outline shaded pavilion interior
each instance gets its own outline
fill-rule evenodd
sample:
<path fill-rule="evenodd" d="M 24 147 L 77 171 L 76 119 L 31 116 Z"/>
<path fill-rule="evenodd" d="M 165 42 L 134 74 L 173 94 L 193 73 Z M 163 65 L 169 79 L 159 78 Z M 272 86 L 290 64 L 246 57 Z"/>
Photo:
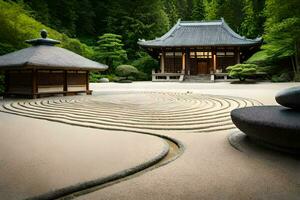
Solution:
<path fill-rule="evenodd" d="M 138 44 L 143 48 L 154 58 L 160 60 L 160 69 L 154 70 L 152 76 L 153 81 L 158 80 L 183 80 L 184 76 L 211 75 L 219 75 L 226 74 L 226 67 L 243 62 L 259 49 L 262 42 L 262 38 L 250 39 L 241 36 L 233 31 L 222 18 L 221 20 L 211 21 L 178 21 L 177 24 L 164 35 L 153 40 L 139 40 Z"/>
<path fill-rule="evenodd" d="M 59 41 L 47 38 L 47 33 L 44 29 L 41 33 L 42 38 L 25 41 L 33 46 L 24 49 L 1 56 L 0 57 L 0 70 L 4 71 L 5 75 L 5 96 L 11 96 L 20 95 L 35 98 L 45 96 L 61 94 L 66 95 L 72 95 L 80 93 L 92 94 L 92 92 L 89 88 L 89 74 L 91 70 L 98 71 L 102 71 L 107 70 L 108 66 L 95 62 L 63 48 L 54 46 L 61 43 Z"/>

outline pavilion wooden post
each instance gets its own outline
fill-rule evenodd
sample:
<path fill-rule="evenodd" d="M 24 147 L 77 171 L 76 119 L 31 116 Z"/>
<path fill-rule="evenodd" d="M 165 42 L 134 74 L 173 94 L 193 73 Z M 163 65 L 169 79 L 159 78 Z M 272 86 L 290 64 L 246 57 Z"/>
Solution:
<path fill-rule="evenodd" d="M 86 71 L 86 93 L 87 95 L 91 95 L 92 93 L 93 92 L 89 90 L 89 71 Z"/>
<path fill-rule="evenodd" d="M 165 69 L 165 52 L 163 49 L 162 52 L 161 58 L 160 62 L 161 60 L 160 65 L 161 69 L 161 73 L 164 73 Z"/>
<path fill-rule="evenodd" d="M 32 69 L 32 96 L 31 94 L 32 98 L 32 99 L 36 99 L 37 97 L 38 90 L 37 75 L 37 71 L 36 69 Z"/>
<path fill-rule="evenodd" d="M 8 71 L 5 71 L 4 74 L 4 79 L 5 77 L 4 81 L 4 85 L 5 89 L 4 93 L 5 97 L 8 93 L 9 91 L 9 84 L 10 86 L 9 81 L 9 75 Z"/>
<path fill-rule="evenodd" d="M 68 91 L 68 83 L 67 79 L 68 75 L 67 70 L 64 70 L 63 73 L 63 88 L 64 94 L 62 95 L 66 96 Z"/>

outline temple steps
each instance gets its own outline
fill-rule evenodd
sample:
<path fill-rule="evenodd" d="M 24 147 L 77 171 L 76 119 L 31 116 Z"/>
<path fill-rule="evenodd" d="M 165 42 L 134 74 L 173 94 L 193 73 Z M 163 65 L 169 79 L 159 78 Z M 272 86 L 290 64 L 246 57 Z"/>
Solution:
<path fill-rule="evenodd" d="M 197 75 L 186 75 L 184 78 L 184 82 L 200 82 L 207 83 L 212 82 L 211 80 L 211 76 L 208 74 L 201 74 Z"/>

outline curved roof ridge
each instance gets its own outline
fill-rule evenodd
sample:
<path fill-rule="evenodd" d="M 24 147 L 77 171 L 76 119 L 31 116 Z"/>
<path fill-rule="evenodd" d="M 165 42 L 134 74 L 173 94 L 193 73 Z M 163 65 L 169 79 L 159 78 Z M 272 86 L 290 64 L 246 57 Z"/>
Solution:
<path fill-rule="evenodd" d="M 227 32 L 228 30 L 228 33 L 232 35 L 234 37 L 240 39 L 246 39 L 246 38 L 240 35 L 231 29 L 227 23 L 225 22 L 224 18 L 221 18 L 222 22 L 222 28 L 224 28 Z"/>
<path fill-rule="evenodd" d="M 176 30 L 180 25 L 181 21 L 181 20 L 180 18 L 175 25 L 165 34 L 162 36 L 158 38 L 155 39 L 157 40 L 164 40 L 171 36 Z"/>
<path fill-rule="evenodd" d="M 181 20 L 180 25 L 187 26 L 194 26 L 199 25 L 197 26 L 206 25 L 221 25 L 222 21 L 223 20 L 203 20 L 199 21 L 182 21 Z"/>
<path fill-rule="evenodd" d="M 207 22 L 220 22 L 223 20 L 219 19 L 217 20 L 202 20 L 192 21 L 194 20 L 190 21 L 189 20 L 181 21 L 181 23 L 190 23 L 188 22 L 192 23 L 196 23 Z"/>
<path fill-rule="evenodd" d="M 180 25 L 181 21 L 181 19 L 179 19 L 175 25 L 166 33 L 160 37 L 158 37 L 152 40 L 147 40 L 147 42 L 162 41 L 166 39 L 171 36 Z M 145 39 L 139 39 L 138 42 L 138 44 L 142 43 L 146 41 Z"/>
<path fill-rule="evenodd" d="M 262 38 L 251 39 L 247 38 L 244 36 L 242 36 L 240 35 L 230 28 L 230 26 L 225 22 L 224 18 L 221 18 L 222 22 L 222 28 L 223 28 L 230 34 L 234 37 L 238 39 L 250 41 L 260 41 L 261 39 Z"/>

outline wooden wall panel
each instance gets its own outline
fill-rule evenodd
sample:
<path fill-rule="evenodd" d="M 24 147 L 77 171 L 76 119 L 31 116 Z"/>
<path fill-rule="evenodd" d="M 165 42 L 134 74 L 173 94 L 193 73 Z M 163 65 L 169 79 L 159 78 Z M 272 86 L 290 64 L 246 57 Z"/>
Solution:
<path fill-rule="evenodd" d="M 68 72 L 67 75 L 67 82 L 68 86 L 71 85 L 86 85 L 86 72 L 83 73 L 79 72 L 81 73 L 75 72 Z"/>
<path fill-rule="evenodd" d="M 164 71 L 167 73 L 181 73 L 182 67 L 182 57 L 174 57 L 176 58 L 171 57 L 167 57 L 165 58 L 165 62 Z"/>
<path fill-rule="evenodd" d="M 7 72 L 7 73 L 9 77 L 7 80 L 8 80 L 8 85 L 9 85 L 7 93 L 19 93 L 30 94 L 32 91 L 32 72 L 28 70 L 21 70 L 19 71 L 11 71 Z"/>
<path fill-rule="evenodd" d="M 39 86 L 50 86 L 59 85 L 63 85 L 63 71 L 38 71 L 37 80 Z"/>

